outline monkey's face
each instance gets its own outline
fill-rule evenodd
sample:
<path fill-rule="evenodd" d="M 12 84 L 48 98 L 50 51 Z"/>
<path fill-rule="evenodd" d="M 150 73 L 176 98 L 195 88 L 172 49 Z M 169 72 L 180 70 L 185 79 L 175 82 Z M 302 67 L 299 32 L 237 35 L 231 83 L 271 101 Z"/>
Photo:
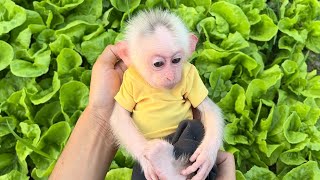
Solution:
<path fill-rule="evenodd" d="M 183 64 L 186 58 L 186 54 L 184 51 L 183 45 L 179 45 L 168 30 L 159 28 L 155 33 L 149 36 L 142 38 L 139 42 L 137 49 L 133 58 L 135 67 L 146 81 L 152 86 L 156 88 L 165 89 L 169 89 L 174 88 L 176 84 L 180 82 L 182 74 Z"/>
<path fill-rule="evenodd" d="M 175 52 L 177 53 L 171 53 L 171 54 L 167 56 L 157 55 L 157 54 L 153 56 L 148 60 L 149 62 L 149 76 L 145 76 L 145 78 L 148 82 L 148 83 L 154 87 L 159 88 L 169 89 L 174 88 L 176 84 L 180 82 L 182 74 L 183 57 L 180 52 Z"/>
<path fill-rule="evenodd" d="M 169 89 L 174 88 L 176 84 L 180 82 L 182 74 L 183 65 L 184 57 L 182 50 L 171 51 L 161 51 L 158 49 L 154 51 L 149 50 L 145 54 L 144 60 L 139 64 L 134 65 L 141 68 L 137 68 L 139 72 L 142 76 L 149 84 L 155 88 L 164 89 Z M 144 57 L 139 57 L 142 58 Z"/>

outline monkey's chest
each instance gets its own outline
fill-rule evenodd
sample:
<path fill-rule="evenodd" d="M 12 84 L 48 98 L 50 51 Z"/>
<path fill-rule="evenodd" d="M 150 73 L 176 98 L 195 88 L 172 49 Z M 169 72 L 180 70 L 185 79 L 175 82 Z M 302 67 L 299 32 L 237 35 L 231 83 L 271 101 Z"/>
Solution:
<path fill-rule="evenodd" d="M 193 119 L 191 105 L 190 101 L 186 100 L 181 96 L 175 96 L 174 94 L 162 93 L 148 93 L 147 95 L 139 96 L 142 98 L 138 99 L 132 114 L 132 117 L 135 123 L 139 130 L 143 133 L 145 137 L 149 139 L 158 138 L 164 137 L 174 132 L 178 125 L 182 120 L 189 119 Z"/>

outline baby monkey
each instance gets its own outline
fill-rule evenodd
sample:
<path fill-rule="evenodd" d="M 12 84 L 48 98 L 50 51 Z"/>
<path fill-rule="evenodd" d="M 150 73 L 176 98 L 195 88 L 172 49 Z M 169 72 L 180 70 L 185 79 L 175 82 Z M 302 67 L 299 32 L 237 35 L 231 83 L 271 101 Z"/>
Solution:
<path fill-rule="evenodd" d="M 191 179 L 205 179 L 215 164 L 217 153 L 222 144 L 224 123 L 220 108 L 208 98 L 208 91 L 202 81 L 195 67 L 191 64 L 187 60 L 195 50 L 198 39 L 194 34 L 190 33 L 180 18 L 170 12 L 162 10 L 141 11 L 129 21 L 125 33 L 125 40 L 117 44 L 117 54 L 124 62 L 128 68 L 124 74 L 122 84 L 118 93 L 115 97 L 116 103 L 110 121 L 113 132 L 119 144 L 123 146 L 140 164 L 146 179 L 150 180 L 163 179 L 186 179 L 191 174 L 195 174 Z M 204 134 L 196 148 L 187 159 L 189 163 L 180 158 L 176 159 L 173 145 L 165 138 L 175 133 L 180 122 L 187 120 L 194 122 L 199 120 L 193 120 L 192 107 L 200 112 L 201 119 L 200 123 L 202 127 Z"/>

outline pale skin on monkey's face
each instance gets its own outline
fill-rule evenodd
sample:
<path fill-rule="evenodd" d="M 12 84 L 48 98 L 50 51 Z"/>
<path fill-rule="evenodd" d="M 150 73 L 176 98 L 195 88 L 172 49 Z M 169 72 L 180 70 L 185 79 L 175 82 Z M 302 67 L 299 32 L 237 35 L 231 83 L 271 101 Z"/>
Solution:
<path fill-rule="evenodd" d="M 142 76 L 152 87 L 160 89 L 170 89 L 174 87 L 181 79 L 182 74 L 183 64 L 186 58 L 186 54 L 182 46 L 178 44 L 172 35 L 170 31 L 163 27 L 158 27 L 154 34 L 150 35 L 140 38 L 137 44 L 139 48 L 135 48 L 134 47 L 135 51 L 129 51 L 134 66 L 140 68 L 136 68 Z"/>

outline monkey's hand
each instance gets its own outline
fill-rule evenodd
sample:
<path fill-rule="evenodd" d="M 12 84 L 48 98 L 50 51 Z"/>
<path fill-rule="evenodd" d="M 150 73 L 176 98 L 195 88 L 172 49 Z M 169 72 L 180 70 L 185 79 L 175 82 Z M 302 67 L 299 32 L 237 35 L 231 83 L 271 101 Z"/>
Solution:
<path fill-rule="evenodd" d="M 183 168 L 179 166 L 179 163 L 175 160 L 173 152 L 173 145 L 164 140 L 156 139 L 154 140 L 148 141 L 148 142 L 145 147 L 144 155 L 146 158 L 150 163 L 154 170 L 157 176 L 160 180 L 174 179 L 179 180 L 185 180 L 186 176 L 181 175 L 180 172 Z"/>
<path fill-rule="evenodd" d="M 192 173 L 197 171 L 197 175 L 193 176 L 191 180 L 202 180 L 206 178 L 213 167 L 214 164 L 216 160 L 217 155 L 214 149 L 207 144 L 203 143 L 200 145 L 189 159 L 192 163 L 191 165 L 183 170 L 182 170 L 181 174 L 186 176 Z"/>
<path fill-rule="evenodd" d="M 140 164 L 143 170 L 145 178 L 148 180 L 157 180 L 161 179 L 157 174 L 157 173 L 153 166 L 148 159 L 144 156 L 139 159 Z"/>

